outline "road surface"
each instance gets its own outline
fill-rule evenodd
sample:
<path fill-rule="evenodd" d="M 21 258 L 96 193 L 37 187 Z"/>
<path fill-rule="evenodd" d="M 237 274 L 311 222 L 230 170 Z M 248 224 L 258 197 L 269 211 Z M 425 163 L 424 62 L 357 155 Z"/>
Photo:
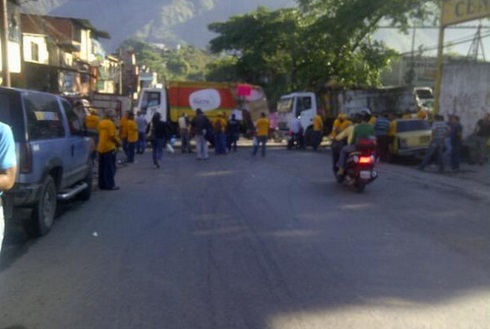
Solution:
<path fill-rule="evenodd" d="M 423 329 L 482 329 L 490 327 L 490 194 L 487 188 L 474 189 L 477 183 L 449 184 L 443 176 L 418 172 L 408 167 L 379 164 L 380 177 L 361 194 L 336 183 L 332 177 L 329 152 L 289 151 L 282 148 L 269 149 L 266 158 L 250 156 L 250 149 L 240 148 L 236 154 L 212 157 L 207 161 L 198 161 L 190 154 L 166 154 L 161 169 L 153 168 L 149 152 L 137 158 L 138 163 L 122 167 L 116 176 L 120 191 L 95 191 L 90 202 L 67 204 L 49 235 L 35 240 L 26 237 L 18 224 L 10 223 L 0 267 L 0 329 L 172 328 L 213 329 L 347 329 Z"/>

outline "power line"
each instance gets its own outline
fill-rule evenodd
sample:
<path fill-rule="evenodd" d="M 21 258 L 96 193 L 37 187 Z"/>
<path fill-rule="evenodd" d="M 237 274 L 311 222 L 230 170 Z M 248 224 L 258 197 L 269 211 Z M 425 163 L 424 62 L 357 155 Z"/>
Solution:
<path fill-rule="evenodd" d="M 446 29 L 478 29 L 479 27 L 483 28 L 490 29 L 490 26 L 450 26 L 445 28 Z M 441 27 L 437 26 L 428 25 L 424 25 L 422 26 L 409 26 L 406 28 L 407 30 L 411 29 L 415 27 L 417 29 L 438 29 Z M 377 26 L 378 29 L 394 29 L 401 30 L 401 27 L 400 27 L 384 25 L 380 26 Z"/>
<path fill-rule="evenodd" d="M 450 41 L 446 42 L 443 46 L 443 48 L 451 47 L 452 46 L 466 43 L 471 42 L 475 39 L 474 35 L 472 36 L 454 40 L 455 41 Z M 421 48 L 421 51 L 428 51 L 437 50 L 439 46 L 432 46 L 430 47 L 425 47 Z M 483 34 L 479 37 L 483 38 L 490 37 L 490 32 L 486 34 Z M 412 54 L 412 52 L 411 51 L 407 52 L 401 53 L 401 55 L 405 55 Z"/>

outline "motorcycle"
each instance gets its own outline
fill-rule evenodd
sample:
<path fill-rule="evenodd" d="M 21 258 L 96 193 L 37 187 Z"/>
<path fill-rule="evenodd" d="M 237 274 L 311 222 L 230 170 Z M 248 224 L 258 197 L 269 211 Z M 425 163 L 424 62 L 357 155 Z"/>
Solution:
<path fill-rule="evenodd" d="M 303 145 L 301 133 L 297 133 L 297 134 L 290 131 L 289 131 L 286 136 L 287 144 L 287 149 L 290 150 L 294 148 L 295 149 L 304 149 L 304 145 Z"/>
<path fill-rule="evenodd" d="M 357 143 L 355 151 L 348 154 L 346 161 L 346 167 L 343 175 L 336 175 L 337 181 L 354 187 L 359 193 L 364 191 L 365 187 L 379 177 L 375 168 L 376 158 L 376 143 L 370 140 L 365 142 Z"/>

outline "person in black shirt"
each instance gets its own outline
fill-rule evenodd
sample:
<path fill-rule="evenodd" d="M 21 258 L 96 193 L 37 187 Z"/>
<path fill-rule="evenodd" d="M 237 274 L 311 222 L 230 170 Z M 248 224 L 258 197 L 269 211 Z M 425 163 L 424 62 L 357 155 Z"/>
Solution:
<path fill-rule="evenodd" d="M 235 114 L 232 114 L 231 118 L 228 120 L 227 127 L 227 144 L 228 152 L 230 152 L 232 148 L 235 153 L 237 149 L 237 143 L 239 136 L 239 127 L 240 123 L 236 118 Z"/>
<path fill-rule="evenodd" d="M 476 158 L 480 166 L 484 164 L 483 163 L 486 157 L 486 149 L 488 140 L 490 136 L 490 115 L 486 112 L 483 117 L 477 122 L 475 129 L 476 151 Z"/>
<path fill-rule="evenodd" d="M 160 168 L 160 162 L 162 158 L 163 154 L 163 149 L 165 142 L 169 138 L 169 134 L 166 123 L 161 120 L 161 116 L 157 111 L 153 117 L 151 123 L 148 127 L 150 131 L 150 136 L 152 143 L 152 155 L 153 163 L 156 168 Z"/>
<path fill-rule="evenodd" d="M 202 110 L 198 108 L 196 111 L 196 116 L 192 119 L 191 123 L 192 133 L 194 134 L 196 142 L 196 158 L 199 160 L 205 160 L 209 158 L 208 153 L 208 147 L 206 139 L 206 135 L 210 132 L 211 126 L 208 118 L 204 114 Z"/>

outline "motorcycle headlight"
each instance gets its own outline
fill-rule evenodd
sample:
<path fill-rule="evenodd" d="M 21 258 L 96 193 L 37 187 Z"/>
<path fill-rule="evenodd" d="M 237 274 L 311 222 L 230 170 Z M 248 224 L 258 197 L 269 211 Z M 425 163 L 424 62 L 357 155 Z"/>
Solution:
<path fill-rule="evenodd" d="M 406 139 L 401 138 L 400 140 L 399 138 L 399 148 L 406 148 L 408 147 L 408 143 Z"/>

